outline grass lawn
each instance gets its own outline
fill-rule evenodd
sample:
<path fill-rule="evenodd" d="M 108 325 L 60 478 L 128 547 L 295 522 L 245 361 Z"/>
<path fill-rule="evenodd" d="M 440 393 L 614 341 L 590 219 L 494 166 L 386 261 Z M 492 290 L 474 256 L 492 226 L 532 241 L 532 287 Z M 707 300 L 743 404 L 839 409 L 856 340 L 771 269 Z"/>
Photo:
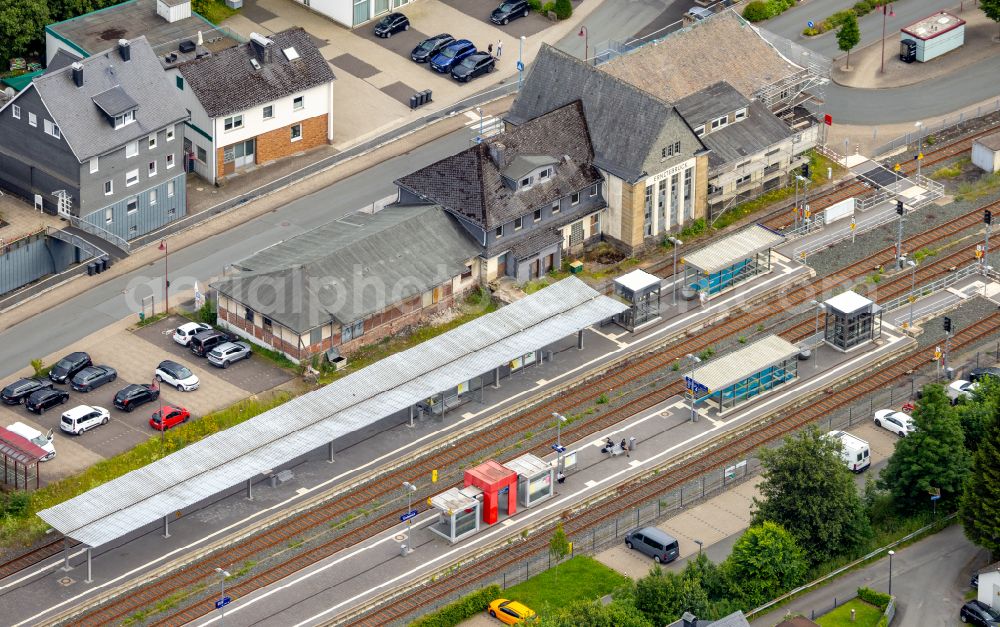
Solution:
<path fill-rule="evenodd" d="M 540 613 L 550 610 L 572 606 L 581 602 L 589 602 L 611 593 L 628 581 L 626 577 L 588 556 L 581 555 L 566 561 L 557 567 L 543 572 L 518 585 L 509 588 L 502 593 L 504 597 L 520 601 Z"/>
<path fill-rule="evenodd" d="M 228 7 L 223 0 L 196 0 L 193 9 L 213 24 L 217 25 L 226 19 L 239 12 Z"/>
<path fill-rule="evenodd" d="M 859 599 L 855 598 L 826 614 L 817 618 L 815 622 L 822 627 L 873 627 L 878 623 L 882 615 L 882 610 Z M 854 622 L 851 621 L 851 609 L 856 610 L 856 618 Z"/>

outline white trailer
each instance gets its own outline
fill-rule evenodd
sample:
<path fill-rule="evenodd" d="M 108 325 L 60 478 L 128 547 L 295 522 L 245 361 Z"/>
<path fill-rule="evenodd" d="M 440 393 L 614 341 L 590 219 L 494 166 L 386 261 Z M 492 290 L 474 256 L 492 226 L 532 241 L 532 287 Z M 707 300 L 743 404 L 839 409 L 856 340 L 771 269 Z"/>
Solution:
<path fill-rule="evenodd" d="M 847 467 L 852 471 L 857 473 L 861 472 L 870 466 L 870 448 L 867 442 L 851 434 L 841 431 L 830 431 L 827 436 L 841 443 L 841 457 Z"/>

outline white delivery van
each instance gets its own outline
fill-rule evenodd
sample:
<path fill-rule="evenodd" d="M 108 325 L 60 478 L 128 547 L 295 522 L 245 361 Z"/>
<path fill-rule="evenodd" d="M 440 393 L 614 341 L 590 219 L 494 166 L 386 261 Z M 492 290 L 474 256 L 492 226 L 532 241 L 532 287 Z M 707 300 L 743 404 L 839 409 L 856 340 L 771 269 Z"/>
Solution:
<path fill-rule="evenodd" d="M 870 448 L 867 442 L 851 434 L 841 431 L 832 431 L 826 435 L 835 440 L 839 441 L 842 445 L 841 455 L 844 462 L 850 470 L 857 473 L 861 472 L 870 466 Z"/>
<path fill-rule="evenodd" d="M 53 443 L 53 432 L 51 429 L 45 434 L 30 426 L 20 422 L 16 422 L 6 427 L 6 429 L 28 440 L 45 451 L 48 454 L 39 461 L 43 462 L 48 461 L 56 456 L 56 452 Z"/>

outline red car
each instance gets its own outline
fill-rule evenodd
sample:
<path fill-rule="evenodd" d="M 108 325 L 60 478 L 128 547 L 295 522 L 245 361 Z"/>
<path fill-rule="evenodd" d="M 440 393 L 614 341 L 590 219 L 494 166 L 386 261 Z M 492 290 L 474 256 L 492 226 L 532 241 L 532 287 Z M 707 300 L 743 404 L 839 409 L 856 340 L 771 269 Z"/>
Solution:
<path fill-rule="evenodd" d="M 157 430 L 169 429 L 187 421 L 190 417 L 190 413 L 186 408 L 164 405 L 162 408 L 163 419 L 161 421 L 161 412 L 159 411 L 153 413 L 149 421 L 150 426 Z"/>

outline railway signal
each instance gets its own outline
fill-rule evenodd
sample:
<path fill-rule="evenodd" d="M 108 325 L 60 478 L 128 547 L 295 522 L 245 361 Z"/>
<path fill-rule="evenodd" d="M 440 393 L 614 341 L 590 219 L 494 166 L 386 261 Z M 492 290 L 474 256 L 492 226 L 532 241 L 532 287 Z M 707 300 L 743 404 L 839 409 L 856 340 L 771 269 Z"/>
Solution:
<path fill-rule="evenodd" d="M 946 334 L 950 334 L 952 330 L 952 322 L 951 318 L 947 316 L 943 318 L 943 329 Z"/>

